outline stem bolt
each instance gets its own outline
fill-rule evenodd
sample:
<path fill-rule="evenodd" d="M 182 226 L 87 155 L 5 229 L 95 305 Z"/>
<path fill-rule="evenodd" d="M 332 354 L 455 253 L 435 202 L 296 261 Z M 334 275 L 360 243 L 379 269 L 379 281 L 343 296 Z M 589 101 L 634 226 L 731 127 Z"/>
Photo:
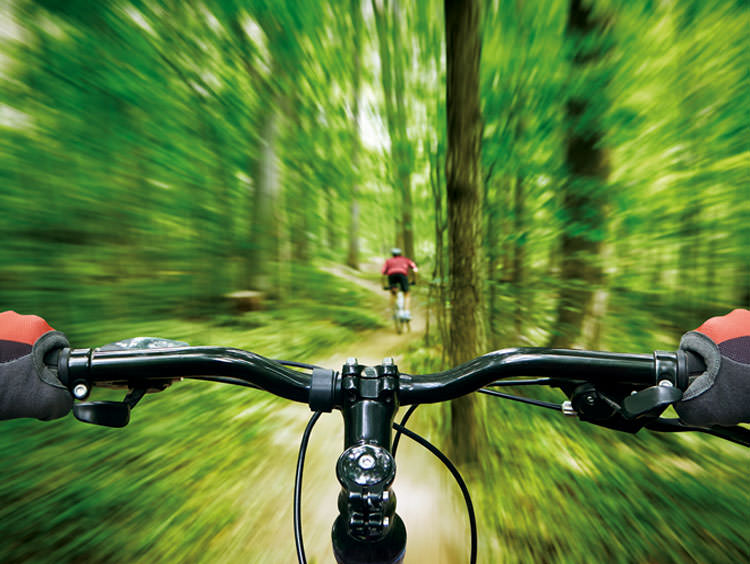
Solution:
<path fill-rule="evenodd" d="M 356 366 L 358 363 L 357 359 L 354 357 L 348 357 L 346 363 L 349 366 Z"/>
<path fill-rule="evenodd" d="M 357 462 L 359 467 L 364 470 L 368 470 L 373 468 L 375 466 L 376 462 L 375 458 L 369 454 L 365 454 L 359 458 Z"/>

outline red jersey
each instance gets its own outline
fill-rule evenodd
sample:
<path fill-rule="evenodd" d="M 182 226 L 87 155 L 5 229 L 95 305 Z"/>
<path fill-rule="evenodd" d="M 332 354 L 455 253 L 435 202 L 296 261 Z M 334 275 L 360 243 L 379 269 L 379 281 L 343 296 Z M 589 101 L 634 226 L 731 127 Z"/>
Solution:
<path fill-rule="evenodd" d="M 398 256 L 387 259 L 381 271 L 381 273 L 385 275 L 396 274 L 401 274 L 408 275 L 408 269 L 417 270 L 416 264 L 411 260 L 403 256 Z"/>

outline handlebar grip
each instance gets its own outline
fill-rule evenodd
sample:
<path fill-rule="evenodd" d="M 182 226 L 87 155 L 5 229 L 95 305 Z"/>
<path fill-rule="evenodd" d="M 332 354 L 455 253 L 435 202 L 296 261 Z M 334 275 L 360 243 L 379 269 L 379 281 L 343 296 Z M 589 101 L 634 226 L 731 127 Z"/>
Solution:
<path fill-rule="evenodd" d="M 53 350 L 44 357 L 44 364 L 50 369 L 57 371 L 57 377 L 64 386 L 70 388 L 70 385 L 68 371 L 68 359 L 70 352 L 70 347 L 65 347 Z"/>
<path fill-rule="evenodd" d="M 694 352 L 689 350 L 685 350 L 686 355 L 687 367 L 687 371 L 688 377 L 693 376 L 699 375 L 706 371 L 706 364 L 703 358 Z"/>

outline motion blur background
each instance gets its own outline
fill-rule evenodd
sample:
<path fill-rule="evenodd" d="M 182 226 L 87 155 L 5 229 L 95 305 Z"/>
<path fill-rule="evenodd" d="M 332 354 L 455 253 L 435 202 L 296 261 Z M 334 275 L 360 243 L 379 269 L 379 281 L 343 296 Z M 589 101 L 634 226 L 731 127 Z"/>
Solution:
<path fill-rule="evenodd" d="M 421 266 L 424 331 L 411 338 L 400 368 L 411 371 L 440 369 L 450 322 L 447 288 L 445 47 L 443 6 L 439 1 L 165 1 L 1 0 L 0 13 L 0 308 L 42 315 L 81 348 L 140 334 L 245 348 L 267 356 L 317 360 L 388 331 L 383 298 L 348 279 L 377 280 L 378 259 L 396 243 Z M 750 10 L 748 1 L 490 0 L 481 3 L 481 215 L 464 218 L 482 226 L 481 256 L 486 349 L 523 345 L 577 346 L 636 352 L 676 348 L 680 335 L 711 316 L 750 305 Z M 277 452 L 304 424 L 304 408 L 292 420 L 278 415 L 280 403 L 259 393 L 185 384 L 145 400 L 126 430 L 105 430 L 74 422 L 5 421 L 0 438 L 0 562 L 287 562 L 293 559 L 291 522 L 273 520 L 291 505 L 292 466 Z M 477 415 L 490 434 L 468 475 L 479 509 L 481 562 L 750 562 L 747 452 L 711 438 L 617 434 L 519 407 L 492 404 Z M 449 440 L 450 411 L 429 406 L 416 424 L 437 442 Z M 318 562 L 326 562 L 328 522 L 307 524 L 321 546 Z M 231 293 L 251 290 L 256 311 L 240 312 Z M 443 562 L 464 561 L 446 547 Z"/>

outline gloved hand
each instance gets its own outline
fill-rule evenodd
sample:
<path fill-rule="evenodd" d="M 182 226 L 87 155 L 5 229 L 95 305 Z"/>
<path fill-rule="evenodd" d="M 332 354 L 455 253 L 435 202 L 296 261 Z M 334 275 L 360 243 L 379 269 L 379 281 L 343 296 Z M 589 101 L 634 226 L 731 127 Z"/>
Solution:
<path fill-rule="evenodd" d="M 726 315 L 710 318 L 697 329 L 684 334 L 680 343 L 680 348 L 694 353 L 703 358 L 707 370 L 691 381 L 680 402 L 675 404 L 675 408 L 682 421 L 688 424 L 702 427 L 714 425 L 730 426 L 742 422 L 750 422 L 750 311 L 737 309 Z"/>
<path fill-rule="evenodd" d="M 49 420 L 64 416 L 70 411 L 73 401 L 71 393 L 57 378 L 56 370 L 48 368 L 44 362 L 45 355 L 58 348 L 69 347 L 69 343 L 63 333 L 53 330 L 41 317 L 30 315 L 21 315 L 12 311 L 0 312 L 0 420 L 27 417 Z"/>

